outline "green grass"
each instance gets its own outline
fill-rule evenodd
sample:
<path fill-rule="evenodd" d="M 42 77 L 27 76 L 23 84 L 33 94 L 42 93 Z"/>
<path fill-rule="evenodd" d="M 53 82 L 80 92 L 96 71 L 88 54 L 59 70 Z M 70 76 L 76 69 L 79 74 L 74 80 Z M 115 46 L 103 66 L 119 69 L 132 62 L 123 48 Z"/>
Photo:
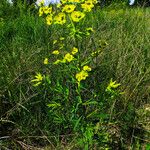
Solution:
<path fill-rule="evenodd" d="M 44 58 L 48 56 L 53 49 L 52 44 L 53 40 L 63 33 L 63 29 L 59 28 L 56 30 L 52 27 L 47 27 L 43 19 L 38 17 L 36 10 L 29 11 L 25 11 L 22 7 L 18 10 L 5 4 L 3 4 L 0 10 L 0 56 L 1 60 L 0 69 L 0 118 L 1 116 L 0 125 L 1 130 L 0 134 L 0 138 L 7 136 L 12 138 L 0 139 L 0 147 L 15 149 L 20 149 L 24 145 L 20 141 L 36 147 L 45 147 L 50 144 L 47 149 L 78 149 L 75 138 L 80 135 L 73 134 L 61 135 L 58 133 L 54 135 L 53 132 L 54 128 L 49 121 L 50 117 L 48 113 L 46 93 L 47 92 L 34 88 L 30 82 L 33 78 L 36 72 L 45 72 L 43 65 Z M 115 130 L 115 134 L 110 143 L 110 147 L 113 149 L 120 146 L 123 149 L 139 149 L 150 142 L 149 136 L 148 135 L 150 130 L 149 127 L 148 117 L 150 97 L 150 54 L 149 50 L 150 46 L 150 18 L 150 8 L 129 8 L 121 4 L 118 6 L 114 4 L 102 10 L 99 7 L 94 10 L 93 14 L 89 15 L 82 28 L 93 26 L 94 32 L 91 37 L 87 38 L 78 45 L 84 48 L 83 55 L 85 57 L 96 48 L 97 50 L 101 45 L 101 41 L 105 41 L 109 44 L 104 48 L 99 56 L 96 60 L 96 66 L 91 74 L 91 80 L 88 81 L 90 89 L 95 88 L 98 90 L 101 86 L 101 91 L 103 91 L 111 78 L 121 84 L 120 89 L 124 94 L 116 99 L 113 104 L 113 107 L 108 108 L 107 112 L 112 112 L 112 117 L 113 125 L 108 125 L 110 132 Z M 65 35 L 68 40 L 65 41 L 65 45 L 73 42 Z M 93 143 L 93 149 L 97 147 L 97 143 Z M 10 13 L 5 14 L 7 8 Z M 118 134 L 121 140 L 116 138 Z M 117 141 L 117 145 L 112 141 Z"/>

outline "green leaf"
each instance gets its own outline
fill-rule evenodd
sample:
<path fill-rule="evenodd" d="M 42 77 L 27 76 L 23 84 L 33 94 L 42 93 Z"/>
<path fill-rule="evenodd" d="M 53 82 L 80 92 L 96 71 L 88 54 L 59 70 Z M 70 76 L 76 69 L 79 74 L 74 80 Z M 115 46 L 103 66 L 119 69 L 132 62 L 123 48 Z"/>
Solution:
<path fill-rule="evenodd" d="M 146 146 L 146 150 L 150 150 L 150 143 L 147 143 Z"/>
<path fill-rule="evenodd" d="M 97 101 L 93 101 L 89 100 L 84 103 L 81 104 L 85 106 L 88 105 L 95 105 L 99 103 Z"/>
<path fill-rule="evenodd" d="M 97 113 L 98 109 L 95 110 L 89 114 L 88 113 L 87 118 L 91 117 L 95 115 Z"/>
<path fill-rule="evenodd" d="M 45 78 L 47 83 L 50 84 L 51 84 L 51 80 L 50 80 L 49 76 L 46 76 Z"/>
<path fill-rule="evenodd" d="M 49 104 L 46 106 L 51 107 L 56 107 L 54 108 L 59 107 L 62 105 L 59 103 L 53 102 Z"/>
<path fill-rule="evenodd" d="M 72 129 L 75 131 L 79 124 L 80 120 L 81 120 L 82 116 L 76 121 L 74 128 Z"/>

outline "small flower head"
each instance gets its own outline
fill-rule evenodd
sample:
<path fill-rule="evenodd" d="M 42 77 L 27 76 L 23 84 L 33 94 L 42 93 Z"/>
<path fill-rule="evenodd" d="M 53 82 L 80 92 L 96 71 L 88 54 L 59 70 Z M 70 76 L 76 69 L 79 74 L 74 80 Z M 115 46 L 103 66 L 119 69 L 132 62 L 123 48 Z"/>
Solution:
<path fill-rule="evenodd" d="M 47 25 L 51 25 L 53 20 L 52 19 L 52 15 L 48 15 L 46 18 L 46 21 Z"/>
<path fill-rule="evenodd" d="M 79 83 L 81 80 L 85 80 L 88 76 L 88 73 L 86 71 L 82 70 L 82 71 L 76 74 L 76 78 Z"/>
<path fill-rule="evenodd" d="M 61 3 L 64 4 L 68 2 L 68 0 L 61 0 Z"/>
<path fill-rule="evenodd" d="M 68 53 L 64 56 L 64 60 L 65 60 L 69 62 L 70 62 L 74 59 L 73 55 L 72 55 L 69 53 Z"/>
<path fill-rule="evenodd" d="M 65 13 L 61 13 L 63 12 L 60 13 L 54 17 L 55 23 L 56 24 L 61 24 L 62 25 L 66 23 L 66 17 Z"/>
<path fill-rule="evenodd" d="M 85 14 L 80 11 L 74 11 L 71 13 L 71 17 L 74 22 L 78 22 L 85 17 Z"/>
<path fill-rule="evenodd" d="M 73 54 L 73 55 L 77 53 L 78 51 L 79 50 L 75 47 L 74 46 L 71 53 Z"/>
<path fill-rule="evenodd" d="M 91 71 L 91 68 L 90 67 L 86 65 L 86 66 L 83 67 L 83 70 L 86 71 Z"/>
<path fill-rule="evenodd" d="M 73 12 L 76 6 L 72 4 L 68 5 L 65 5 L 62 11 L 65 12 L 69 13 Z"/>
<path fill-rule="evenodd" d="M 54 50 L 52 53 L 52 54 L 57 55 L 59 55 L 60 52 L 58 50 Z"/>
<path fill-rule="evenodd" d="M 44 6 L 43 9 L 44 13 L 47 14 L 51 14 L 52 12 L 52 7 Z"/>
<path fill-rule="evenodd" d="M 80 7 L 82 7 L 84 11 L 89 12 L 91 11 L 94 6 L 92 2 L 93 1 L 85 1 L 85 3 L 80 5 L 82 6 Z"/>
<path fill-rule="evenodd" d="M 45 58 L 43 63 L 46 65 L 48 64 L 48 58 Z"/>
<path fill-rule="evenodd" d="M 39 10 L 39 16 L 42 16 L 44 13 L 44 9 L 43 8 L 45 7 L 40 7 Z"/>

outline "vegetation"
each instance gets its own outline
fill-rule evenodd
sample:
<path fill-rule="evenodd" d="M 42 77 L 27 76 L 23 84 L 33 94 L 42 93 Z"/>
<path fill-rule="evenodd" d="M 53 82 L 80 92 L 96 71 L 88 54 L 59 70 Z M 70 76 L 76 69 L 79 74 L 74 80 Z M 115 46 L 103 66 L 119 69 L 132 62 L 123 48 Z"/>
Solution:
<path fill-rule="evenodd" d="M 102 9 L 94 2 L 72 4 L 69 8 L 63 0 L 63 5 L 46 7 L 41 6 L 39 9 L 19 3 L 14 6 L 7 3 L 3 0 L 0 5 L 0 53 L 1 57 L 0 72 L 1 79 L 0 84 L 0 147 L 3 149 L 43 149 L 47 150 L 60 149 L 98 149 L 103 150 L 112 149 L 132 149 L 138 150 L 143 149 L 150 150 L 150 84 L 149 86 L 150 78 L 150 54 L 149 50 L 150 46 L 150 31 L 149 24 L 150 12 L 149 8 L 128 8 L 125 3 L 114 3 L 107 7 Z"/>

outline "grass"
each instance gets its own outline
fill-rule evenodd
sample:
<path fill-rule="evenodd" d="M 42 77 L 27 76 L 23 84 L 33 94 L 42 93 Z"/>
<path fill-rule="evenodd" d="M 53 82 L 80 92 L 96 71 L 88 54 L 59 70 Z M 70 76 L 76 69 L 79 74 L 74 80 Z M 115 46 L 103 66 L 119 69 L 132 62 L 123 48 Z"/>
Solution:
<path fill-rule="evenodd" d="M 102 142 L 100 149 L 104 149 L 106 143 L 109 145 L 110 149 L 141 149 L 147 146 L 150 142 L 149 135 L 150 129 L 149 129 L 150 87 L 150 69 L 149 65 L 150 59 L 150 54 L 149 50 L 150 46 L 150 30 L 149 26 L 150 10 L 149 8 L 129 8 L 121 4 L 119 5 L 113 4 L 101 10 L 98 6 L 88 17 L 82 27 L 93 26 L 94 32 L 91 37 L 87 38 L 78 45 L 87 50 L 82 52 L 85 57 L 96 48 L 102 48 L 102 41 L 109 44 L 103 49 L 95 61 L 97 66 L 92 71 L 91 80 L 88 81 L 88 87 L 103 91 L 111 78 L 112 78 L 121 84 L 120 89 L 124 94 L 116 98 L 111 108 L 107 108 L 107 113 L 111 113 L 112 117 L 112 124 L 107 124 L 107 130 L 113 141 Z M 52 27 L 48 27 L 42 18 L 38 17 L 37 10 L 26 11 L 26 9 L 19 4 L 18 9 L 3 3 L 0 10 L 0 54 L 1 58 L 0 71 L 1 80 L 0 81 L 0 114 L 1 118 L 0 123 L 1 130 L 0 135 L 0 146 L 4 149 L 10 148 L 13 149 L 19 149 L 30 146 L 42 148 L 48 146 L 44 149 L 78 149 L 77 141 L 75 140 L 79 135 L 75 133 L 67 133 L 61 134 L 59 130 L 56 133 L 55 128 L 56 127 L 51 125 L 49 113 L 48 114 L 46 91 L 44 90 L 34 88 L 30 82 L 36 72 L 45 72 L 43 65 L 44 58 L 48 56 L 54 47 L 52 47 L 52 43 L 55 38 L 60 36 L 64 29 L 59 28 L 56 30 Z M 73 43 L 66 33 L 65 38 L 67 38 L 65 45 Z M 97 141 L 88 149 L 93 149 L 99 146 Z M 5 15 L 6 9 L 10 12 Z M 103 138 L 108 138 L 106 134 Z M 115 134 L 110 134 L 114 131 Z"/>

